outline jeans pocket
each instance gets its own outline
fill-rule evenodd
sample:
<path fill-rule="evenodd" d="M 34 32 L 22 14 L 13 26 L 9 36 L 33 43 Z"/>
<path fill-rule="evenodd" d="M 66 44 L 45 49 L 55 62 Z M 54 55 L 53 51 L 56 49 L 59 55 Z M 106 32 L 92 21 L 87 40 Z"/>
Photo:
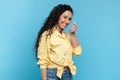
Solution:
<path fill-rule="evenodd" d="M 47 80 L 56 80 L 57 76 L 56 77 L 57 69 L 56 68 L 52 69 L 47 68 L 46 71 L 47 69 Z"/>

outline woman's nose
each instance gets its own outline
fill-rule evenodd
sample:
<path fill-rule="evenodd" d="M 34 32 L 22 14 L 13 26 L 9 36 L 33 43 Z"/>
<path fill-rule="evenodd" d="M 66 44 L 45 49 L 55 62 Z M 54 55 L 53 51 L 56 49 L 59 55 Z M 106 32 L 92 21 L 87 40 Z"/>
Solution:
<path fill-rule="evenodd" d="M 70 22 L 70 20 L 67 19 L 66 22 L 68 25 Z"/>

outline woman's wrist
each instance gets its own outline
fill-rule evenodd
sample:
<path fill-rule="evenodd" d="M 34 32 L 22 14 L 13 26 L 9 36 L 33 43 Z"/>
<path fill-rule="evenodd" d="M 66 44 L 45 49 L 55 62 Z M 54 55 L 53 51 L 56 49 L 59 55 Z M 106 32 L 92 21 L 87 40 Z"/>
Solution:
<path fill-rule="evenodd" d="M 70 32 L 70 36 L 76 36 L 75 32 L 72 32 L 71 34 Z"/>

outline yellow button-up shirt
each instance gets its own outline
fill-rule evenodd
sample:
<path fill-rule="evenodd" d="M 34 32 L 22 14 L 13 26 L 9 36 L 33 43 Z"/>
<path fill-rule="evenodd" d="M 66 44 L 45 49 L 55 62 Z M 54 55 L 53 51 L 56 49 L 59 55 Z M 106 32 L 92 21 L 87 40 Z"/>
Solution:
<path fill-rule="evenodd" d="M 37 58 L 38 56 L 38 60 L 37 64 L 39 64 L 41 69 L 44 68 L 57 68 L 57 75 L 60 79 L 61 77 L 65 66 L 68 66 L 69 67 L 72 74 L 75 74 L 76 72 L 76 68 L 72 60 L 72 55 L 76 55 L 76 56 L 80 55 L 82 50 L 80 44 L 78 47 L 74 48 L 70 37 L 67 33 L 63 32 L 62 33 L 61 35 L 57 30 L 53 30 L 53 34 L 52 32 L 51 36 L 47 36 L 49 37 L 45 36 L 49 33 L 46 31 L 42 34 L 41 41 L 39 42 L 38 53 L 36 54 L 38 54 Z"/>

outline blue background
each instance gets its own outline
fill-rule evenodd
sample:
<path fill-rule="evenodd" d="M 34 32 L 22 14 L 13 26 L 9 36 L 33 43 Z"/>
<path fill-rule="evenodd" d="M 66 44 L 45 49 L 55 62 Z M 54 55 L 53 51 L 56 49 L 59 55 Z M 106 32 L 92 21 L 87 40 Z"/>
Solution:
<path fill-rule="evenodd" d="M 0 80 L 40 80 L 41 78 L 40 74 L 40 70 L 36 63 L 35 53 L 34 46 L 37 35 L 37 33 L 42 25 L 42 24 L 44 20 L 48 15 L 51 9 L 55 6 L 61 3 L 65 3 L 71 5 L 74 11 L 74 13 L 72 21 L 76 21 L 79 29 L 76 33 L 82 47 L 83 51 L 81 56 L 77 57 L 73 57 L 73 59 L 77 67 L 77 73 L 74 77 L 73 76 L 74 80 L 120 80 L 120 46 L 119 48 L 120 42 L 120 35 L 119 37 L 120 31 L 120 1 L 118 0 L 42 0 L 0 0 Z M 67 28 L 68 29 L 64 30 L 68 32 L 72 25 L 72 22 Z"/>

